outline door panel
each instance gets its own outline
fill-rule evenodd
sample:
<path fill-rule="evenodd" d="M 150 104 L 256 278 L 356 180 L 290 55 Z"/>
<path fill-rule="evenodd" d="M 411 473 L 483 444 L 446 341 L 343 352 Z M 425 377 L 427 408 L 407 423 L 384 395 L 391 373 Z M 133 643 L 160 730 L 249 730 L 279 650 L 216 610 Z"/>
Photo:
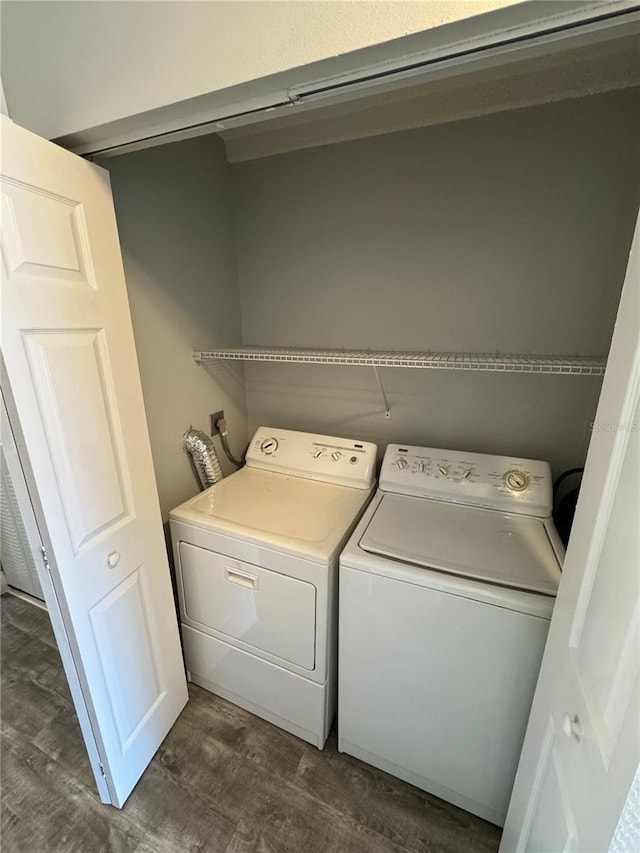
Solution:
<path fill-rule="evenodd" d="M 575 824 L 571 810 L 566 781 L 563 777 L 562 769 L 558 761 L 556 746 L 556 731 L 552 721 L 550 721 L 540 759 L 540 763 L 534 788 L 536 792 L 536 807 L 525 849 L 527 853 L 569 853 L 573 850 L 576 837 Z"/>
<path fill-rule="evenodd" d="M 96 288 L 95 278 L 88 251 L 89 243 L 82 205 L 71 200 L 52 195 L 36 187 L 16 181 L 5 181 L 3 188 L 2 206 L 3 218 L 3 249 L 9 274 L 20 274 L 48 278 Z"/>
<path fill-rule="evenodd" d="M 107 173 L 3 119 L 2 205 L 5 216 L 3 235 L 2 348 L 12 407 L 9 412 L 12 428 L 20 433 L 24 468 L 49 558 L 53 585 L 63 618 L 113 803 L 121 806 L 187 700 L 186 685 L 118 241 Z"/>
<path fill-rule="evenodd" d="M 161 668 L 155 658 L 154 649 L 158 646 L 155 628 L 150 622 L 151 611 L 148 595 L 145 590 L 145 567 L 141 566 L 92 608 L 90 614 L 93 634 L 99 653 L 102 670 L 113 712 L 122 753 L 125 754 L 146 719 L 163 699 L 167 691 Z M 129 630 L 130 625 L 137 625 L 141 628 L 135 647 L 131 648 Z"/>
<path fill-rule="evenodd" d="M 104 331 L 76 329 L 24 333 L 24 339 L 35 392 L 46 433 L 51 457 L 72 543 L 76 553 L 83 547 L 90 546 L 96 537 L 128 519 L 131 489 L 110 370 Z M 83 399 L 82 409 L 77 406 L 78 396 Z"/>

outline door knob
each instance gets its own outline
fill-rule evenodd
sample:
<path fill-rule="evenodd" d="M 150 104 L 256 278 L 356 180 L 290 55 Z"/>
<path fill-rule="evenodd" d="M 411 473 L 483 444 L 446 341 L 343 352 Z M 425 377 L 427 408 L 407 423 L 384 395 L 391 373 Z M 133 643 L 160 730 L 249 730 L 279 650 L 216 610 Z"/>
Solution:
<path fill-rule="evenodd" d="M 107 563 L 110 568 L 116 567 L 120 560 L 120 554 L 116 551 L 110 553 L 107 557 Z"/>
<path fill-rule="evenodd" d="M 572 737 L 579 742 L 582 735 L 582 730 L 580 721 L 577 715 L 572 716 L 568 713 L 566 713 L 563 718 L 562 723 L 562 727 L 563 731 L 567 737 Z"/>

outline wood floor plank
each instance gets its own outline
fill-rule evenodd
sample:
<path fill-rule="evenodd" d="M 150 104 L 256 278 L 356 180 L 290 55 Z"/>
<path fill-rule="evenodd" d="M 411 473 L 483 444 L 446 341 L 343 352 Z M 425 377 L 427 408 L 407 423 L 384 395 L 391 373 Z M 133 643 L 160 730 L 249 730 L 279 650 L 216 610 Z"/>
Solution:
<path fill-rule="evenodd" d="M 315 749 L 291 734 L 278 728 L 245 710 L 195 685 L 189 684 L 189 702 L 181 718 L 182 722 L 224 744 L 256 764 L 289 781 L 294 778 L 303 755 L 307 749 Z"/>
<path fill-rule="evenodd" d="M 41 730 L 33 740 L 34 745 L 49 757 L 58 763 L 79 782 L 85 786 L 89 791 L 95 791 L 95 782 L 77 718 L 74 711 L 66 710 L 59 713 L 48 723 Z"/>
<path fill-rule="evenodd" d="M 51 670 L 57 674 L 60 670 L 60 659 L 58 651 L 45 643 L 37 637 L 11 623 L 2 626 L 2 669 L 8 667 L 17 668 L 34 680 L 43 679 Z"/>
<path fill-rule="evenodd" d="M 243 742 L 231 737 L 231 744 L 220 742 L 194 725 L 195 720 L 185 713 L 160 749 L 156 760 L 184 786 L 207 797 L 228 816 L 238 819 L 238 827 L 230 843 L 229 851 L 265 851 L 273 849 L 283 853 L 305 851 L 323 853 L 327 850 L 379 853 L 404 853 L 404 849 L 321 803 L 291 782 L 242 751 Z M 222 709 L 221 700 L 216 699 L 211 705 L 218 708 L 227 726 L 239 709 L 232 708 Z M 277 743 L 280 733 L 275 729 L 273 740 Z M 281 771 L 281 765 L 275 760 L 274 765 Z M 206 704 L 206 697 L 197 697 Z M 322 754 L 309 745 L 309 749 Z"/>
<path fill-rule="evenodd" d="M 1 689 L 2 700 L 1 709 L 3 723 L 7 723 L 29 739 L 35 738 L 54 718 L 60 712 L 73 713 L 73 707 L 55 692 L 26 676 L 22 676 L 18 668 L 4 666 L 2 670 Z"/>
<path fill-rule="evenodd" d="M 57 645 L 49 617 L 48 611 L 14 595 L 8 593 L 0 597 L 0 626 L 4 627 L 5 624 L 11 624 L 25 632 L 39 639 L 57 651 Z"/>
<path fill-rule="evenodd" d="M 2 752 L 2 853 L 100 853 L 108 851 L 115 853 L 132 853 L 139 846 L 143 834 L 114 809 L 107 809 L 99 803 L 96 796 L 79 784 L 56 763 L 39 750 L 21 734 L 6 727 L 0 736 Z"/>
<path fill-rule="evenodd" d="M 265 778 L 271 774 L 228 746 L 194 728 L 181 717 L 157 753 L 155 760 L 178 784 L 196 795 L 204 797 L 229 818 L 237 822 L 245 812 L 248 803 L 252 797 L 260 798 Z"/>
<path fill-rule="evenodd" d="M 238 827 L 229 845 L 229 852 L 262 851 L 321 853 L 332 850 L 352 853 L 405 853 L 405 849 L 343 813 L 319 801 L 295 784 L 295 775 L 288 780 L 281 775 L 282 765 L 278 763 L 275 750 L 273 763 L 279 772 L 274 773 L 267 763 L 254 761 L 252 754 L 243 752 L 243 742 L 233 736 L 230 743 L 222 743 L 196 725 L 198 718 L 185 713 L 159 752 L 157 757 L 164 767 L 194 792 L 205 792 L 225 813 L 239 818 Z M 222 707 L 223 700 L 207 701 L 205 695 L 196 699 L 217 709 L 227 726 L 238 716 L 239 709 Z M 315 748 L 298 741 L 301 750 L 324 755 Z M 277 746 L 281 732 L 275 729 L 273 740 Z M 242 724 L 251 724 L 251 714 Z M 215 726 L 208 731 L 217 731 Z"/>
<path fill-rule="evenodd" d="M 480 853 L 495 853 L 499 845 L 500 829 L 473 815 L 350 756 L 337 752 L 337 739 L 334 730 L 322 754 L 309 749 L 302 758 L 296 777 L 296 784 L 314 797 L 414 853 L 426 850 L 442 853 L 466 853 L 471 849 Z"/>
<path fill-rule="evenodd" d="M 322 853 L 405 853 L 405 849 L 388 839 L 353 821 L 291 786 L 283 786 L 270 778 L 262 785 L 258 796 L 252 796 L 252 792 L 248 792 L 248 803 L 244 816 L 241 820 L 226 853 Z"/>
<path fill-rule="evenodd" d="M 154 760 L 147 769 L 122 810 L 123 814 L 144 833 L 141 843 L 142 849 L 165 849 L 182 853 L 224 853 L 237 826 L 237 821 L 231 818 L 209 798 L 181 784 L 179 780 Z"/>

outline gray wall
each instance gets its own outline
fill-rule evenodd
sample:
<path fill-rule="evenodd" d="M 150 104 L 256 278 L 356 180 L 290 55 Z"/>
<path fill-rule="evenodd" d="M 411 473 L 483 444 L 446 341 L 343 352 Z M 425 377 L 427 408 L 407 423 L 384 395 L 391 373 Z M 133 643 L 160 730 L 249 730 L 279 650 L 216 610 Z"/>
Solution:
<path fill-rule="evenodd" d="M 102 164 L 110 171 L 158 489 L 163 517 L 166 521 L 169 510 L 197 492 L 199 487 L 180 445 L 182 432 L 191 425 L 209 431 L 209 413 L 224 408 L 230 432 L 232 448 L 237 454 L 245 447 L 247 428 L 245 393 L 242 373 L 227 364 L 213 376 L 191 362 L 192 349 L 240 343 L 240 316 L 227 166 L 221 141 L 211 136 L 106 159 Z"/>
<path fill-rule="evenodd" d="M 236 243 L 245 344 L 360 348 L 599 355 L 607 353 L 638 204 L 638 90 L 574 100 L 439 126 L 282 155 L 233 166 Z M 511 376 L 410 370 L 383 370 L 393 415 L 386 421 L 371 369 L 260 365 L 246 367 L 250 429 L 261 423 L 361 437 L 383 444 L 392 441 L 548 458 L 556 472 L 584 461 L 600 385 L 599 379 L 580 377 Z"/>

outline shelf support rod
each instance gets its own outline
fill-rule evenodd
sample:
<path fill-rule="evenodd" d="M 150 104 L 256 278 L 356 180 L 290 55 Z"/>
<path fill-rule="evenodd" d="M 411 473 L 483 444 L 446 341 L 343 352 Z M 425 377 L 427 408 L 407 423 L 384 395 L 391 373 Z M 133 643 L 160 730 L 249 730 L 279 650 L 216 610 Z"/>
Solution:
<path fill-rule="evenodd" d="M 374 373 L 378 387 L 380 393 L 383 401 L 385 417 L 390 419 L 391 411 L 384 388 L 381 378 L 379 374 L 377 366 L 373 366 Z"/>

